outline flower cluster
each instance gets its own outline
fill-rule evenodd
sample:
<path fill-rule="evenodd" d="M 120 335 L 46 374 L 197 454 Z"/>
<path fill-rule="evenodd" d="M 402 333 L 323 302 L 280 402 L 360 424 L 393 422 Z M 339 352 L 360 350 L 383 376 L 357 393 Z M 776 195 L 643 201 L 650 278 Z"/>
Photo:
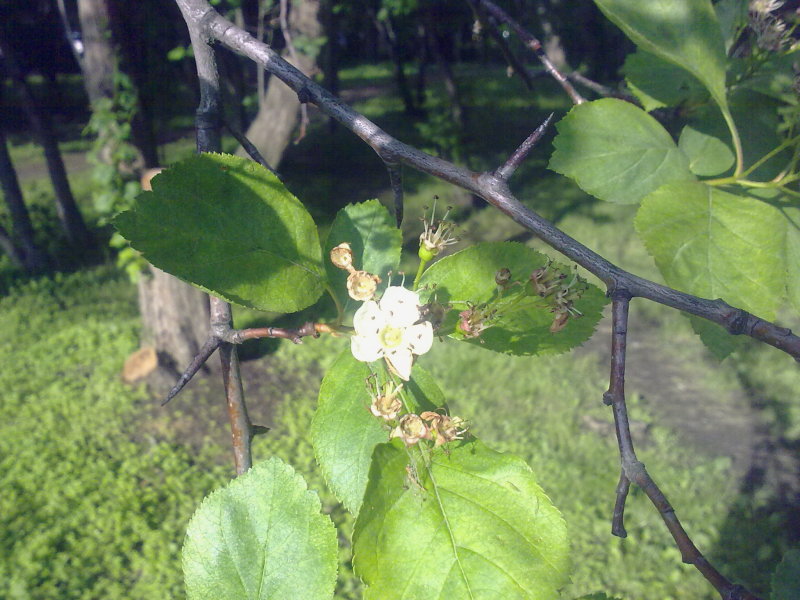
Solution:
<path fill-rule="evenodd" d="M 413 413 L 409 413 L 401 417 L 398 424 L 391 432 L 390 439 L 400 438 L 407 447 L 417 444 L 421 439 L 433 440 L 435 449 L 448 442 L 462 439 L 467 430 L 466 424 L 461 418 L 430 411 L 426 411 L 418 415 Z"/>

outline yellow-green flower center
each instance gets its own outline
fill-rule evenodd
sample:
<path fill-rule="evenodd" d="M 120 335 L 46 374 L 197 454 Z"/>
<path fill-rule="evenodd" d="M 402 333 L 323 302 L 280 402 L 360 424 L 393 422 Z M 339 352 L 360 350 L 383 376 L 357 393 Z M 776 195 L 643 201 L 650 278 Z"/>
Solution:
<path fill-rule="evenodd" d="M 399 328 L 389 325 L 388 325 L 380 331 L 379 336 L 380 343 L 383 348 L 391 349 L 401 345 L 403 338 L 403 330 Z"/>

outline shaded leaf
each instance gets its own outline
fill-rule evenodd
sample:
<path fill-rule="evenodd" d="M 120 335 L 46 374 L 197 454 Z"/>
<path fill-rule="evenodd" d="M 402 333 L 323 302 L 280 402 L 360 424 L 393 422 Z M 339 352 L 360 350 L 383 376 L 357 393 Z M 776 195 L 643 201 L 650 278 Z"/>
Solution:
<path fill-rule="evenodd" d="M 729 333 L 721 326 L 702 318 L 690 314 L 689 319 L 693 330 L 700 338 L 703 343 L 717 359 L 721 361 L 738 349 L 746 342 L 741 336 L 734 336 Z"/>
<path fill-rule="evenodd" d="M 785 295 L 786 275 L 784 253 L 786 224 L 780 212 L 768 204 L 751 197 L 737 195 L 700 183 L 685 182 L 666 185 L 644 199 L 635 221 L 636 228 L 656 262 L 667 283 L 678 289 L 707 298 L 721 298 L 731 304 L 767 319 L 773 319 L 775 311 Z"/>
<path fill-rule="evenodd" d="M 357 204 L 349 204 L 337 213 L 324 246 L 325 267 L 333 289 L 346 311 L 356 304 L 349 296 L 346 289 L 347 272 L 333 266 L 329 259 L 329 253 L 332 248 L 343 242 L 349 243 L 353 252 L 355 268 L 367 271 L 384 279 L 381 289 L 387 286 L 387 274 L 391 271 L 396 271 L 399 264 L 402 242 L 402 234 L 395 224 L 395 217 L 377 200 L 373 199 Z"/>
<path fill-rule="evenodd" d="M 707 91 L 698 80 L 687 71 L 674 64 L 642 50 L 637 50 L 627 56 L 622 69 L 628 85 L 647 111 L 666 106 L 677 106 L 685 101 L 708 98 Z"/>
<path fill-rule="evenodd" d="M 509 268 L 513 280 L 526 282 L 532 271 L 546 264 L 546 256 L 522 244 L 510 242 L 478 244 L 438 261 L 424 273 L 420 281 L 420 298 L 424 303 L 435 297 L 438 302 L 453 305 L 439 332 L 455 332 L 459 313 L 468 307 L 468 303 L 479 304 L 492 300 L 496 294 L 495 274 L 502 268 Z M 591 337 L 607 301 L 603 293 L 591 284 L 575 306 L 584 316 L 569 320 L 565 328 L 555 334 L 550 331 L 554 316 L 539 297 L 530 298 L 516 306 L 514 311 L 507 312 L 500 306 L 492 327 L 488 328 L 477 338 L 464 339 L 456 333 L 452 336 L 486 349 L 518 355 L 554 354 L 566 351 L 582 343 Z M 565 266 L 555 265 L 569 278 L 575 273 Z"/>
<path fill-rule="evenodd" d="M 236 156 L 217 154 L 204 154 L 186 159 L 153 178 L 153 191 L 140 194 L 131 210 L 119 214 L 113 221 L 118 230 L 154 265 L 223 299 L 260 310 L 294 312 L 313 304 L 322 293 L 325 279 L 317 230 L 309 213 L 275 176 L 257 163 Z"/>
<path fill-rule="evenodd" d="M 575 180 L 583 190 L 603 200 L 625 204 L 635 203 L 664 184 L 675 181 L 694 180 L 687 158 L 676 145 L 667 131 L 650 115 L 629 103 L 616 99 L 603 99 L 575 106 L 557 125 L 558 133 L 554 141 L 555 150 L 548 167 Z"/>
<path fill-rule="evenodd" d="M 408 600 L 439 598 L 481 600 L 544 600 L 558 597 L 558 589 L 568 581 L 568 547 L 566 526 L 560 514 L 537 483 L 529 467 L 517 456 L 495 452 L 474 439 L 451 448 L 448 453 L 441 449 L 431 451 L 429 461 L 420 455 L 418 447 L 409 452 L 398 442 L 378 446 L 375 451 L 367 494 L 369 500 L 362 508 L 354 532 L 354 564 L 356 572 L 367 586 L 365 600 Z"/>
<path fill-rule="evenodd" d="M 678 146 L 689 159 L 689 168 L 694 174 L 702 176 L 711 176 L 718 175 L 732 168 L 735 161 L 735 156 L 732 150 L 718 138 L 701 132 L 687 125 L 683 129 L 680 135 Z"/>
<path fill-rule="evenodd" d="M 651 0 L 644 2 L 640 0 L 594 0 L 598 7 L 615 24 L 640 48 L 685 69 L 705 85 L 719 106 L 725 110 L 727 103 L 725 96 L 726 70 L 726 59 L 724 42 L 719 23 L 710 0 Z"/>
<path fill-rule="evenodd" d="M 726 53 L 739 36 L 742 30 L 747 24 L 748 14 L 749 0 L 719 0 L 714 6 L 717 17 L 725 44 Z"/>
<path fill-rule="evenodd" d="M 318 406 L 311 425 L 311 438 L 317 460 L 329 487 L 346 508 L 354 515 L 358 514 L 366 486 L 373 452 L 376 445 L 388 441 L 389 431 L 382 420 L 372 415 L 369 410 L 371 400 L 365 383 L 370 373 L 368 364 L 355 360 L 348 346 L 342 353 L 326 374 L 320 389 Z M 411 411 L 431 410 L 444 405 L 444 397 L 429 374 L 417 365 L 412 372 L 412 378 L 404 386 Z"/>
<path fill-rule="evenodd" d="M 285 600 L 289 598 L 328 599 L 333 597 L 337 563 L 337 546 L 336 533 L 330 518 L 320 513 L 321 505 L 316 493 L 307 490 L 306 483 L 292 468 L 276 458 L 271 458 L 206 497 L 189 524 L 182 554 L 187 597 L 191 600 Z"/>

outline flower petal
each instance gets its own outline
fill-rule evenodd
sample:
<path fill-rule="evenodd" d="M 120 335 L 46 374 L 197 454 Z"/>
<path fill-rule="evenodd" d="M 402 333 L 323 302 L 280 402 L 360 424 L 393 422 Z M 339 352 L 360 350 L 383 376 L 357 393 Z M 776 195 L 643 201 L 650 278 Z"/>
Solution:
<path fill-rule="evenodd" d="M 403 340 L 403 345 L 409 348 L 413 354 L 418 355 L 424 354 L 431 349 L 434 337 L 432 325 L 429 321 L 424 321 L 405 329 Z"/>
<path fill-rule="evenodd" d="M 410 349 L 401 346 L 385 353 L 385 357 L 391 369 L 403 380 L 408 381 L 410 377 L 413 360 L 413 357 Z"/>
<path fill-rule="evenodd" d="M 412 325 L 420 318 L 419 307 L 419 298 L 417 293 L 400 286 L 391 286 L 386 289 L 380 301 L 380 308 L 385 316 L 387 323 L 397 327 L 408 327 Z"/>
<path fill-rule="evenodd" d="M 356 335 L 351 337 L 351 351 L 356 360 L 364 362 L 371 362 L 382 357 L 384 353 L 382 348 L 379 343 L 377 337 L 368 337 Z"/>
<path fill-rule="evenodd" d="M 376 337 L 385 324 L 385 318 L 377 303 L 370 300 L 363 303 L 361 307 L 355 313 L 353 319 L 353 324 L 356 334 L 360 336 Z"/>

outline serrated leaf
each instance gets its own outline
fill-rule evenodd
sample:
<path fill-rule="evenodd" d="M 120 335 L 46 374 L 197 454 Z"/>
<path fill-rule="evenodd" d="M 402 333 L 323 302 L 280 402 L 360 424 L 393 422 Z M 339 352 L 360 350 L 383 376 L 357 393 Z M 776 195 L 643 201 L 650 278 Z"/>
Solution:
<path fill-rule="evenodd" d="M 119 214 L 113 221 L 117 229 L 154 265 L 178 277 L 231 302 L 266 311 L 293 312 L 311 305 L 322 294 L 325 279 L 317 230 L 309 213 L 275 176 L 258 164 L 243 158 L 220 154 L 202 154 L 178 163 L 152 179 L 153 191 L 140 194 L 131 210 Z"/>
<path fill-rule="evenodd" d="M 767 319 L 772 319 L 785 294 L 786 271 L 784 252 L 786 224 L 780 212 L 768 204 L 750 197 L 737 195 L 700 183 L 685 182 L 666 185 L 644 199 L 635 221 L 636 228 L 656 262 L 667 283 L 678 289 L 707 298 L 721 298 L 731 304 Z"/>
<path fill-rule="evenodd" d="M 719 23 L 710 0 L 594 0 L 598 7 L 615 24 L 640 48 L 685 69 L 705 85 L 719 106 L 724 110 L 728 107 L 725 95 L 726 71 L 726 59 L 724 42 Z"/>
<path fill-rule="evenodd" d="M 654 55 L 641 50 L 637 50 L 627 56 L 622 69 L 629 87 L 642 104 L 645 110 L 649 112 L 657 108 L 668 106 L 677 106 L 686 100 L 707 97 L 707 92 L 700 82 L 687 71 L 676 65 L 661 59 Z"/>
<path fill-rule="evenodd" d="M 292 468 L 275 457 L 255 466 L 237 479 L 206 497 L 189 524 L 182 554 L 187 597 L 191 600 L 285 600 L 289 598 L 301 598 L 311 600 L 332 598 L 337 570 L 337 541 L 335 529 L 329 518 L 321 513 L 321 505 L 316 493 L 309 491 L 304 480 Z"/>
<path fill-rule="evenodd" d="M 311 438 L 317 460 L 330 489 L 353 516 L 358 514 L 366 486 L 373 452 L 376 445 L 388 440 L 389 431 L 379 418 L 372 415 L 369 410 L 371 399 L 366 386 L 370 371 L 368 364 L 355 360 L 348 346 L 341 354 L 326 374 L 320 389 L 318 405 L 311 426 Z M 413 370 L 411 380 L 404 384 L 409 410 L 418 412 L 422 410 L 433 410 L 444 405 L 443 395 L 429 374 L 417 365 Z"/>
<path fill-rule="evenodd" d="M 474 439 L 445 451 L 441 449 L 431 451 L 429 459 L 422 458 L 417 447 L 408 452 L 398 441 L 376 447 L 367 494 L 369 500 L 362 508 L 354 532 L 354 564 L 356 572 L 367 586 L 365 600 L 401 600 L 444 598 L 451 600 L 544 600 L 558 597 L 558 589 L 568 581 L 568 547 L 566 526 L 560 514 L 537 483 L 528 465 L 513 455 L 495 452 Z"/>
<path fill-rule="evenodd" d="M 435 297 L 439 302 L 453 305 L 439 332 L 454 332 L 459 312 L 467 308 L 467 303 L 479 304 L 490 301 L 496 292 L 495 275 L 500 268 L 509 268 L 515 281 L 527 281 L 532 271 L 546 264 L 548 257 L 522 244 L 510 242 L 478 244 L 440 260 L 426 271 L 420 281 L 420 300 L 426 302 Z M 564 352 L 582 343 L 591 337 L 607 301 L 603 292 L 593 285 L 589 285 L 588 289 L 574 307 L 584 315 L 580 318 L 570 319 L 564 329 L 556 333 L 549 332 L 554 314 L 536 304 L 523 305 L 523 309 L 507 314 L 499 310 L 493 326 L 487 329 L 477 338 L 461 339 L 485 349 L 517 355 L 540 355 Z M 558 266 L 570 278 L 572 274 L 567 266 Z"/>
<path fill-rule="evenodd" d="M 355 303 L 349 296 L 346 289 L 347 272 L 333 266 L 328 257 L 331 249 L 344 241 L 349 243 L 353 252 L 355 268 L 380 276 L 384 281 L 382 288 L 387 285 L 387 273 L 397 270 L 400 260 L 402 241 L 401 231 L 396 227 L 394 218 L 378 200 L 373 199 L 357 204 L 349 204 L 337 213 L 324 246 L 325 266 L 329 280 L 345 311 L 351 309 Z"/>
<path fill-rule="evenodd" d="M 786 229 L 787 233 L 786 240 L 786 266 L 787 272 L 786 277 L 787 285 L 787 289 L 789 300 L 795 311 L 800 312 L 800 208 L 785 208 L 784 213 L 787 223 Z"/>
<path fill-rule="evenodd" d="M 583 190 L 603 200 L 624 204 L 634 204 L 665 183 L 695 179 L 689 168 L 688 159 L 676 145 L 667 131 L 652 117 L 634 105 L 617 99 L 602 99 L 576 106 L 557 124 L 558 134 L 554 141 L 555 150 L 550 161 L 549 168 L 575 180 Z"/>
<path fill-rule="evenodd" d="M 596 592 L 591 594 L 585 595 L 575 599 L 576 600 L 622 600 L 617 597 L 609 596 L 603 592 Z"/>
<path fill-rule="evenodd" d="M 771 600 L 797 600 L 800 596 L 800 550 L 794 549 L 785 553 L 775 572 L 772 577 L 772 589 Z"/>
<path fill-rule="evenodd" d="M 732 150 L 718 138 L 699 131 L 687 125 L 683 129 L 679 138 L 678 146 L 689 159 L 689 168 L 694 174 L 702 176 L 712 176 L 721 174 L 731 168 L 735 161 L 735 156 Z"/>

